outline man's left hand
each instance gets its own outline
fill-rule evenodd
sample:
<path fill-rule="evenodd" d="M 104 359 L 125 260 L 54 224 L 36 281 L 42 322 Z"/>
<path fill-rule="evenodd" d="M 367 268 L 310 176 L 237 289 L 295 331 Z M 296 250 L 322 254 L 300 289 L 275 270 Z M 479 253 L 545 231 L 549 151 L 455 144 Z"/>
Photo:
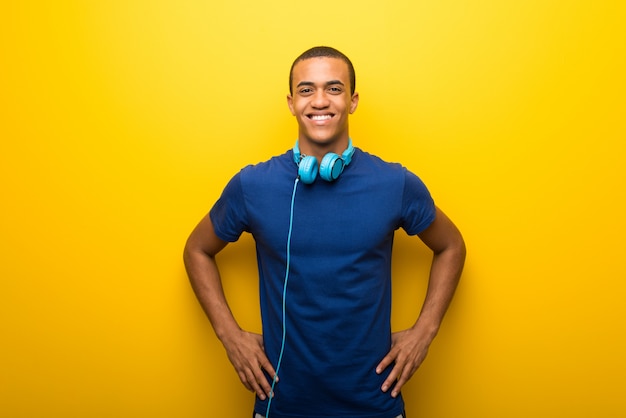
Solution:
<path fill-rule="evenodd" d="M 427 355 L 431 339 L 426 336 L 421 334 L 416 328 L 398 332 L 392 334 L 392 345 L 389 352 L 378 365 L 375 373 L 380 374 L 389 366 L 395 362 L 393 368 L 381 388 L 382 392 L 387 392 L 392 388 L 391 395 L 394 398 L 398 396 L 403 385 L 410 379 L 420 366 Z"/>

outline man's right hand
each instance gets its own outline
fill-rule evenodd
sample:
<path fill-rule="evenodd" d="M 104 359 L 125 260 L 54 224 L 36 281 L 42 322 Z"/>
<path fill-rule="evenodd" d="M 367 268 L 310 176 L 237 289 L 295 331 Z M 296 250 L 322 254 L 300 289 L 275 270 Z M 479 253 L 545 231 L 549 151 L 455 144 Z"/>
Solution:
<path fill-rule="evenodd" d="M 222 340 L 229 359 L 238 374 L 241 381 L 246 388 L 251 391 L 256 393 L 262 401 L 271 396 L 271 381 L 269 381 L 263 371 L 267 372 L 272 378 L 277 373 L 265 354 L 262 335 L 261 335 L 240 330 L 234 337 Z"/>

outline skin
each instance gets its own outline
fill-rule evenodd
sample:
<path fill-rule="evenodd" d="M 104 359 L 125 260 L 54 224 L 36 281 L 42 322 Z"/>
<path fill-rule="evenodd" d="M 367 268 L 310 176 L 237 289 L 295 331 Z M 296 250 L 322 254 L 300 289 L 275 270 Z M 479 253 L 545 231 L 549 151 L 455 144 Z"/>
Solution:
<path fill-rule="evenodd" d="M 413 326 L 409 329 L 392 334 L 392 345 L 388 354 L 381 360 L 375 372 L 379 374 L 393 364 L 393 368 L 380 389 L 395 398 L 424 361 L 432 342 L 439 330 L 460 278 L 465 258 L 465 244 L 459 231 L 449 218 L 437 207 L 435 221 L 418 236 L 433 252 L 428 288 L 421 312 Z M 271 385 L 263 373 L 263 369 L 271 376 L 275 376 L 275 370 L 265 354 L 262 336 L 241 329 L 230 310 L 222 288 L 221 279 L 215 257 L 227 244 L 216 235 L 210 218 L 207 214 L 192 232 L 187 241 L 184 252 L 184 260 L 190 282 L 196 295 L 244 386 L 264 399 L 271 395 Z M 356 110 L 359 98 L 358 93 L 351 95 L 347 65 L 344 61 L 334 58 L 313 58 L 296 63 L 293 73 L 293 95 L 287 95 L 288 107 L 297 120 L 299 144 L 302 154 L 317 156 L 319 160 L 328 152 L 342 153 L 347 147 L 349 137 L 348 130 L 348 116 Z"/>

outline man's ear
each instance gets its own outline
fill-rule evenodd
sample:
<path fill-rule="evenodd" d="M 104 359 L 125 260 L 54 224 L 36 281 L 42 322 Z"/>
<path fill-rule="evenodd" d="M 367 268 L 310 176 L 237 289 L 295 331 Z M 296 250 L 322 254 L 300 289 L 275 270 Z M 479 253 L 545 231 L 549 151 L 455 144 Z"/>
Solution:
<path fill-rule="evenodd" d="M 355 92 L 352 96 L 351 100 L 350 109 L 349 113 L 351 114 L 355 112 L 357 108 L 359 100 L 359 96 L 358 92 Z"/>
<path fill-rule="evenodd" d="M 295 116 L 295 112 L 293 106 L 293 98 L 289 93 L 287 96 L 287 103 L 290 110 L 291 114 Z"/>

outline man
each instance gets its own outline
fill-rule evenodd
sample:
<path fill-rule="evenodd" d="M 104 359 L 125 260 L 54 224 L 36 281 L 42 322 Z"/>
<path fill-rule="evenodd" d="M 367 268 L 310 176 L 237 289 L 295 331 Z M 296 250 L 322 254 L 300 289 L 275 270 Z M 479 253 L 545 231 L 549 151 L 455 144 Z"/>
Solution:
<path fill-rule="evenodd" d="M 351 145 L 348 119 L 358 106 L 353 65 L 345 55 L 330 47 L 314 47 L 297 58 L 291 68 L 288 106 L 298 123 L 298 139 L 293 149 L 264 163 L 246 167 L 229 182 L 217 203 L 193 231 L 186 245 L 184 259 L 192 287 L 245 387 L 256 393 L 255 416 L 278 418 L 301 417 L 317 418 L 324 417 L 394 418 L 404 415 L 404 404 L 399 391 L 421 365 L 444 317 L 460 277 L 465 257 L 464 240 L 454 224 L 437 208 L 421 180 L 398 164 L 390 164 Z M 391 334 L 390 324 L 391 298 L 391 254 L 394 231 L 401 227 L 410 235 L 417 235 L 434 252 L 427 294 L 420 315 L 412 328 Z M 215 257 L 229 242 L 235 242 L 244 231 L 252 234 L 257 244 L 263 336 L 241 330 L 229 309 L 222 287 Z"/>

